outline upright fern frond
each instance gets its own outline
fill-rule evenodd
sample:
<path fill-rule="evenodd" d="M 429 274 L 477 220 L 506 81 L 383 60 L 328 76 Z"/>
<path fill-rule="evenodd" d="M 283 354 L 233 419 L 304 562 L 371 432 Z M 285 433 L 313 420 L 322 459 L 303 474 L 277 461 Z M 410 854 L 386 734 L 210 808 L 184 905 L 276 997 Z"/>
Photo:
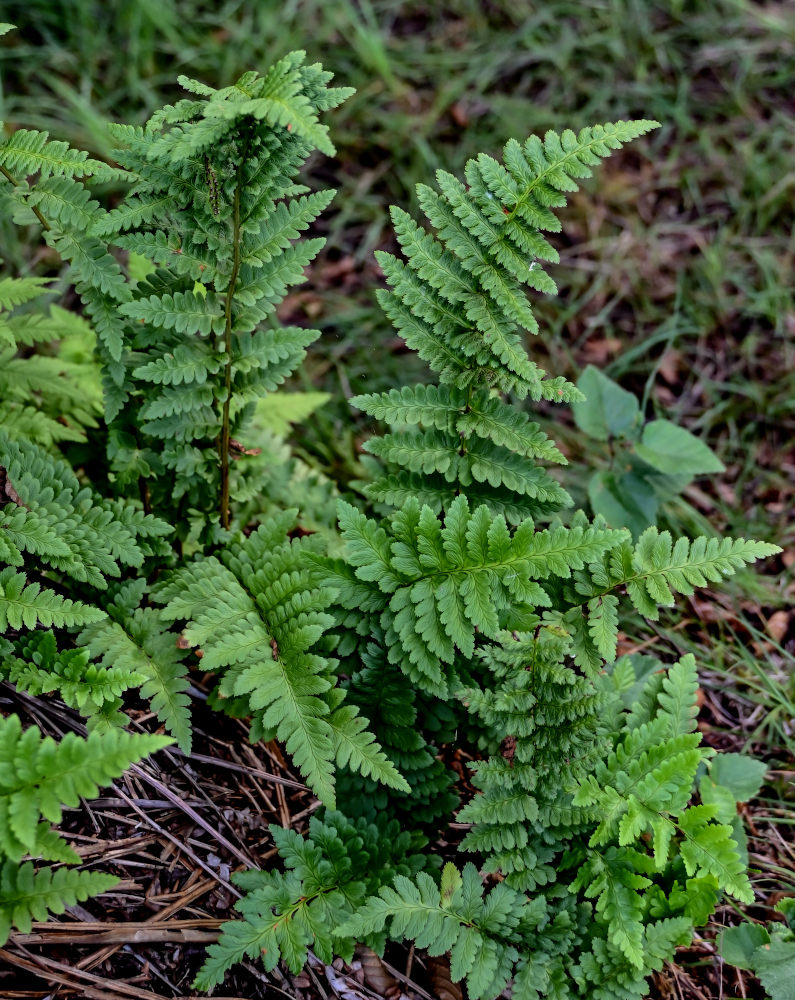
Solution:
<path fill-rule="evenodd" d="M 541 232 L 561 228 L 551 209 L 565 206 L 567 193 L 578 190 L 573 178 L 590 177 L 590 167 L 627 142 L 658 126 L 655 121 L 624 122 L 558 134 L 548 131 L 543 143 L 533 135 L 523 146 L 511 139 L 505 146 L 502 164 L 484 154 L 466 164 L 467 186 L 444 170 L 437 173 L 438 191 L 418 184 L 419 203 L 434 232 L 420 227 L 402 209 L 392 208 L 392 220 L 406 263 L 385 252 L 377 255 L 391 290 L 379 292 L 379 303 L 405 340 L 439 376 L 441 387 L 425 386 L 354 398 L 353 404 L 401 428 L 393 434 L 370 440 L 365 447 L 385 464 L 385 474 L 365 486 L 368 497 L 398 507 L 412 494 L 436 510 L 447 509 L 459 490 L 513 521 L 554 512 L 570 504 L 570 498 L 534 460 L 562 461 L 560 453 L 524 414 L 491 395 L 491 391 L 564 403 L 580 398 L 577 388 L 560 378 L 550 378 L 527 357 L 521 332 L 539 330 L 524 287 L 555 294 L 556 287 L 537 260 L 557 260 L 557 254 Z M 424 428 L 407 432 L 406 423 Z"/>
<path fill-rule="evenodd" d="M 332 190 L 296 195 L 293 178 L 312 150 L 333 151 L 319 113 L 341 102 L 351 91 L 326 87 L 331 75 L 304 63 L 303 53 L 292 53 L 261 76 L 248 72 L 233 86 L 218 91 L 182 77 L 180 81 L 197 95 L 153 116 L 144 130 L 116 127 L 117 157 L 134 179 L 128 199 L 104 220 L 103 238 L 151 260 L 157 267 L 120 307 L 128 355 L 127 374 L 119 370 L 117 401 L 111 410 L 122 433 L 136 437 L 146 469 L 166 474 L 156 503 L 187 496 L 194 507 L 210 512 L 221 492 L 221 521 L 229 527 L 230 442 L 244 431 L 254 401 L 273 391 L 294 370 L 319 332 L 275 325 L 272 314 L 290 286 L 297 283 L 324 243 L 321 239 L 299 241 L 301 235 L 333 197 Z"/>
<path fill-rule="evenodd" d="M 246 72 L 233 86 L 218 90 L 181 78 L 196 96 L 156 113 L 144 128 L 114 126 L 119 168 L 110 167 L 42 133 L 19 129 L 0 142 L 0 170 L 22 221 L 39 222 L 47 242 L 69 263 L 68 274 L 92 321 L 102 362 L 106 420 L 113 423 L 115 470 L 122 484 L 148 479 L 148 497 L 156 507 L 169 508 L 183 499 L 206 516 L 219 507 L 222 526 L 230 527 L 230 444 L 244 434 L 255 401 L 273 391 L 297 367 L 318 332 L 277 325 L 273 314 L 289 287 L 299 282 L 325 241 L 300 237 L 332 199 L 333 191 L 303 193 L 293 179 L 313 149 L 334 153 L 321 114 L 341 103 L 352 91 L 328 86 L 332 75 L 304 62 L 305 53 L 294 51 L 261 75 Z M 86 186 L 88 181 L 126 181 L 128 196 L 111 212 L 105 211 Z M 155 271 L 139 282 L 129 280 L 109 248 L 115 247 L 140 255 L 155 264 Z M 39 419 L 40 440 L 58 440 L 54 428 Z M 0 352 L 12 346 L 0 327 Z M 137 454 L 133 470 L 127 460 L 132 450 Z"/>

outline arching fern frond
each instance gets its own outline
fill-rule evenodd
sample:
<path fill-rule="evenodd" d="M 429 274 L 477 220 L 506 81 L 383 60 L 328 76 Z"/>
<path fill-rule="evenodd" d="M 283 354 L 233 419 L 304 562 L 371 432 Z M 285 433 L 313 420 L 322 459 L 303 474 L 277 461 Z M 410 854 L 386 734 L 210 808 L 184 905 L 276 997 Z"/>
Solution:
<path fill-rule="evenodd" d="M 339 709 L 340 692 L 335 691 L 334 661 L 311 650 L 334 620 L 325 612 L 334 593 L 321 585 L 321 573 L 305 556 L 313 544 L 308 538 L 285 540 L 285 535 L 295 523 L 295 511 L 286 511 L 247 537 L 239 537 L 217 557 L 209 556 L 186 566 L 155 591 L 155 598 L 166 606 L 160 615 L 166 621 L 187 620 L 184 637 L 202 649 L 202 669 L 223 672 L 218 692 L 225 698 L 245 698 L 253 716 L 252 739 L 276 737 L 284 741 L 297 766 L 322 802 L 334 805 L 334 761 L 350 765 L 399 789 L 407 785 L 370 737 L 362 731 L 362 721 L 352 709 Z"/>

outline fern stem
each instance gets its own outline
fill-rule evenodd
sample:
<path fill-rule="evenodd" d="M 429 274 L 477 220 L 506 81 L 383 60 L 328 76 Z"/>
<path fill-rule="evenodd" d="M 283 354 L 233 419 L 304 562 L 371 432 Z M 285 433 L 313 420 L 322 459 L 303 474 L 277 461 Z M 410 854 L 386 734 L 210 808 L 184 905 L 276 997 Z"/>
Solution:
<path fill-rule="evenodd" d="M 243 178 L 250 137 L 247 136 L 236 176 L 233 209 L 233 264 L 225 301 L 225 312 L 224 344 L 227 357 L 224 376 L 225 394 L 222 415 L 222 426 L 219 444 L 221 468 L 221 489 L 220 512 L 221 525 L 226 531 L 230 528 L 229 495 L 230 413 L 232 390 L 232 305 L 241 262 L 240 239 L 240 206 Z"/>
<path fill-rule="evenodd" d="M 46 231 L 50 231 L 51 227 L 37 206 L 27 206 L 30 207 L 42 226 Z M 18 186 L 16 179 L 13 176 L 4 166 L 0 165 L 0 171 L 14 187 Z"/>

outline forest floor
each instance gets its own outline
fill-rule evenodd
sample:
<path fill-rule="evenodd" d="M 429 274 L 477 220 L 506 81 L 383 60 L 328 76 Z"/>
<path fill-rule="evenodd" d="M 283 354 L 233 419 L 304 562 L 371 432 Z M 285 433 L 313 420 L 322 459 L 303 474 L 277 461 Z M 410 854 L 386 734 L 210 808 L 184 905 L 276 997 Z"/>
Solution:
<path fill-rule="evenodd" d="M 657 118 L 663 127 L 630 151 L 613 158 L 570 205 L 560 238 L 559 297 L 538 304 L 542 330 L 533 355 L 546 370 L 572 378 L 590 362 L 647 400 L 647 412 L 673 419 L 706 440 L 726 464 L 726 474 L 696 484 L 666 515 L 671 526 L 764 538 L 785 548 L 762 577 L 745 574 L 719 598 L 694 597 L 654 628 L 642 625 L 621 651 L 652 647 L 664 659 L 695 651 L 699 662 L 703 702 L 699 725 L 709 746 L 749 752 L 769 763 L 766 786 L 746 810 L 756 902 L 746 916 L 769 921 L 779 895 L 795 892 L 795 625 L 792 541 L 795 534 L 795 331 L 794 264 L 795 13 L 790 4 L 744 0 L 695 0 L 689 4 L 632 0 L 412 4 L 387 0 L 284 2 L 121 1 L 102 9 L 88 1 L 5 0 L 2 17 L 21 28 L 0 47 L 0 117 L 109 155 L 104 120 L 138 121 L 177 93 L 173 80 L 182 72 L 219 85 L 301 46 L 358 91 L 330 123 L 339 156 L 313 165 L 316 181 L 340 191 L 319 229 L 330 241 L 305 285 L 286 301 L 282 319 L 318 326 L 323 332 L 296 387 L 323 389 L 332 399 L 292 440 L 302 457 L 343 486 L 355 476 L 364 427 L 352 422 L 346 398 L 419 379 L 423 367 L 390 332 L 372 296 L 381 281 L 372 250 L 390 247 L 388 204 L 415 207 L 414 183 L 430 181 L 437 166 L 456 172 L 481 149 L 496 154 L 508 137 L 631 117 Z M 64 826 L 82 857 L 122 878 L 118 888 L 12 940 L 0 953 L 0 998 L 82 997 L 121 1000 L 191 997 L 190 981 L 237 895 L 228 875 L 241 865 L 268 865 L 275 852 L 267 828 L 272 821 L 302 829 L 316 804 L 274 745 L 248 746 L 244 724 L 197 710 L 195 752 L 188 761 L 172 749 L 133 769 L 100 799 L 67 814 Z M 214 994 L 218 997 L 427 998 L 460 1000 L 460 990 L 420 954 L 392 945 L 385 968 L 364 953 L 351 970 L 311 967 L 297 978 L 241 965 Z M 655 978 L 653 996 L 666 1000 L 765 997 L 754 977 L 724 964 L 716 951 L 715 934 L 739 914 L 725 905 L 698 940 Z M 55 735 L 80 725 L 58 702 L 22 697 L 0 686 L 0 704 Z M 36 249 L 0 219 L 0 257 L 14 274 L 38 268 Z M 556 435 L 573 458 L 584 446 L 572 424 L 556 415 Z"/>

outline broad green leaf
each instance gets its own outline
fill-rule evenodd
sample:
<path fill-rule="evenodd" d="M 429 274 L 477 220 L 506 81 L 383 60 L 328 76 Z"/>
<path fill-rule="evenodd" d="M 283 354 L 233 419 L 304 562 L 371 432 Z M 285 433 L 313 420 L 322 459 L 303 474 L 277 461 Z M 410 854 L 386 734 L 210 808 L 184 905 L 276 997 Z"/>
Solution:
<path fill-rule="evenodd" d="M 635 537 L 656 521 L 658 502 L 652 487 L 643 479 L 632 473 L 617 477 L 610 471 L 599 471 L 592 476 L 588 488 L 589 499 L 594 514 L 602 514 L 610 527 L 616 528 L 627 527 Z"/>
<path fill-rule="evenodd" d="M 737 802 L 730 790 L 724 786 L 716 784 L 709 775 L 704 775 L 699 784 L 699 792 L 702 803 L 716 807 L 715 817 L 721 823 L 731 824 L 736 815 Z"/>
<path fill-rule="evenodd" d="M 779 901 L 775 908 L 779 912 L 784 916 L 790 928 L 795 928 L 795 897 L 785 897 Z"/>
<path fill-rule="evenodd" d="M 589 436 L 598 440 L 605 440 L 619 435 L 634 437 L 641 419 L 639 405 L 635 396 L 621 387 L 593 366 L 588 365 L 576 385 L 586 396 L 586 400 L 572 403 L 572 410 L 577 426 Z"/>
<path fill-rule="evenodd" d="M 770 935 L 764 926 L 745 922 L 737 926 L 726 929 L 718 936 L 718 950 L 723 959 L 730 964 L 743 969 L 752 969 L 754 953 L 759 946 L 770 942 Z"/>
<path fill-rule="evenodd" d="M 767 769 L 766 763 L 746 755 L 735 753 L 722 753 L 716 757 L 711 766 L 710 777 L 714 783 L 728 789 L 738 802 L 746 802 L 755 797 L 762 786 Z"/>
<path fill-rule="evenodd" d="M 753 963 L 753 969 L 772 1000 L 795 1000 L 795 941 L 786 941 L 775 937 L 769 944 L 764 944 L 755 951 Z"/>
<path fill-rule="evenodd" d="M 675 475 L 696 475 L 725 472 L 725 467 L 712 450 L 698 438 L 686 430 L 664 419 L 650 421 L 643 429 L 641 440 L 636 446 L 636 453 L 642 460 L 663 473 Z"/>

